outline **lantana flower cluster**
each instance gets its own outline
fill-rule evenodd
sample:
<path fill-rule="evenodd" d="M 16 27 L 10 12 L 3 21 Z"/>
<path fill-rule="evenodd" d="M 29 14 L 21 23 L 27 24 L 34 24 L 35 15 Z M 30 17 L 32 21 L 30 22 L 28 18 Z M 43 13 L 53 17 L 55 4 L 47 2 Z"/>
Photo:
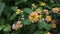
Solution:
<path fill-rule="evenodd" d="M 51 15 L 49 15 L 49 10 L 47 9 L 43 9 L 43 11 L 40 9 L 36 9 L 36 10 L 29 14 L 28 18 L 29 18 L 30 23 L 35 23 L 42 20 L 42 18 L 45 22 L 46 20 L 46 24 L 47 23 L 51 22 L 52 28 L 56 28 L 56 21 L 54 19 L 53 21 Z M 22 28 L 23 26 L 23 24 L 19 21 L 17 21 L 17 23 L 12 25 L 12 29 L 17 30 L 18 28 Z M 52 12 L 55 14 L 59 12 L 60 10 L 60 8 L 56 7 L 54 7 L 53 9 L 52 7 Z M 20 14 L 22 10 L 18 9 L 17 8 L 16 14 Z M 41 2 L 40 6 L 42 6 L 42 7 L 46 5 L 46 3 L 42 2 Z M 36 8 L 37 6 L 34 4 L 32 4 L 32 9 Z M 47 32 L 47 34 L 52 34 L 49 32 Z M 45 14 L 45 17 L 42 16 L 44 16 L 43 13 Z M 24 18 L 25 17 L 21 18 L 24 19 Z"/>

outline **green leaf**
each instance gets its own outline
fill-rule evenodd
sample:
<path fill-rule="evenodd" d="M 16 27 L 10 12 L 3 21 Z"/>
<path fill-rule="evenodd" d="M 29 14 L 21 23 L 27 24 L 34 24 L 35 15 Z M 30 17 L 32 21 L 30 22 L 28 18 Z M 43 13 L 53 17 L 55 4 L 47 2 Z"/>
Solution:
<path fill-rule="evenodd" d="M 30 27 L 30 31 L 31 33 L 35 31 L 36 29 L 36 25 L 35 24 L 31 24 Z"/>
<path fill-rule="evenodd" d="M 44 34 L 46 34 L 50 31 L 45 31 Z"/>
<path fill-rule="evenodd" d="M 45 8 L 52 9 L 52 7 L 48 5 L 46 5 Z"/>
<path fill-rule="evenodd" d="M 0 32 L 3 28 L 4 27 L 0 25 Z"/>
<path fill-rule="evenodd" d="M 58 34 L 60 34 L 59 32 Z"/>
<path fill-rule="evenodd" d="M 4 18 L 0 19 L 0 25 L 3 25 L 4 23 Z"/>
<path fill-rule="evenodd" d="M 56 15 L 60 16 L 60 12 Z"/>
<path fill-rule="evenodd" d="M 20 14 L 18 17 L 18 20 L 22 21 L 22 18 L 21 20 L 22 16 Z"/>
<path fill-rule="evenodd" d="M 17 14 L 13 14 L 10 18 L 10 20 L 14 20 L 16 18 Z"/>
<path fill-rule="evenodd" d="M 20 2 L 26 2 L 28 0 L 20 0 Z"/>
<path fill-rule="evenodd" d="M 17 11 L 17 7 L 13 6 L 15 7 L 11 7 L 11 8 L 15 13 Z"/>
<path fill-rule="evenodd" d="M 43 31 L 37 31 L 35 32 L 33 33 L 35 34 L 43 34 Z"/>
<path fill-rule="evenodd" d="M 46 23 L 42 21 L 43 22 L 38 22 L 37 26 L 41 29 L 46 26 Z"/>
<path fill-rule="evenodd" d="M 28 1 L 26 0 L 18 0 L 20 1 L 16 1 L 15 4 L 16 5 L 20 4 L 21 3 Z"/>
<path fill-rule="evenodd" d="M 11 14 L 12 13 L 8 13 L 7 16 L 8 20 L 10 18 Z"/>
<path fill-rule="evenodd" d="M 0 2 L 0 16 L 1 16 L 3 9 L 4 11 L 5 3 Z"/>
<path fill-rule="evenodd" d="M 22 10 L 28 14 L 32 13 L 33 11 L 33 10 L 29 8 L 25 8 Z"/>
<path fill-rule="evenodd" d="M 7 32 L 11 31 L 11 26 L 7 24 L 3 30 L 3 31 Z"/>
<path fill-rule="evenodd" d="M 30 23 L 29 19 L 27 19 L 22 23 L 25 25 L 30 25 Z"/>
<path fill-rule="evenodd" d="M 46 2 L 50 0 L 44 0 Z"/>
<path fill-rule="evenodd" d="M 1 3 L 3 1 L 1 0 L 0 0 Z"/>
<path fill-rule="evenodd" d="M 44 28 L 47 30 L 50 30 L 52 28 L 51 24 L 46 24 L 48 25 Z"/>
<path fill-rule="evenodd" d="M 39 28 L 40 29 L 45 28 L 43 29 L 50 30 L 51 28 L 51 24 L 48 24 L 44 21 L 43 20 L 40 24 L 40 22 L 37 24 Z"/>

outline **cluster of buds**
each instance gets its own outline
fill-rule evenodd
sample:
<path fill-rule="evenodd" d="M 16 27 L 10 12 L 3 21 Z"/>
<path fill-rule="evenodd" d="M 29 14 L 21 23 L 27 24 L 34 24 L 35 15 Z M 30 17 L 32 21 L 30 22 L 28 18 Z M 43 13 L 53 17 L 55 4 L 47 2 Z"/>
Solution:
<path fill-rule="evenodd" d="M 32 4 L 32 7 L 36 7 L 36 5 L 34 4 Z"/>
<path fill-rule="evenodd" d="M 34 10 L 38 13 L 38 18 L 41 19 L 42 17 L 42 11 L 43 10 L 39 9 Z"/>
<path fill-rule="evenodd" d="M 24 16 L 23 14 L 21 19 L 24 20 Z"/>
<path fill-rule="evenodd" d="M 18 9 L 17 8 L 16 14 L 21 14 L 19 13 L 24 12 L 22 10 Z"/>
<path fill-rule="evenodd" d="M 39 14 L 41 14 L 42 10 L 38 8 L 39 9 L 34 10 Z"/>
<path fill-rule="evenodd" d="M 36 6 L 33 2 L 32 6 L 32 10 L 34 8 L 36 8 Z"/>
<path fill-rule="evenodd" d="M 23 23 L 22 25 L 21 21 L 19 21 L 17 22 L 15 23 L 17 24 L 13 24 L 12 27 L 13 30 L 16 30 L 23 27 Z"/>

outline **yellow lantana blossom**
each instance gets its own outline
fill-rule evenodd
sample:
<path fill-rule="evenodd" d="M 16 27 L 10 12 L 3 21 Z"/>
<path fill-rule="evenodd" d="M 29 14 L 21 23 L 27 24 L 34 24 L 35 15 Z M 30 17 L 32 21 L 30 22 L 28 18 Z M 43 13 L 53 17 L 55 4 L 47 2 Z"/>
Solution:
<path fill-rule="evenodd" d="M 59 11 L 59 8 L 55 7 L 54 9 L 53 7 L 53 12 L 56 13 L 60 12 Z"/>
<path fill-rule="evenodd" d="M 32 12 L 29 16 L 29 18 L 30 22 L 35 23 L 33 22 L 37 22 L 38 18 L 38 13 L 34 12 Z"/>
<path fill-rule="evenodd" d="M 51 16 L 46 16 L 46 21 L 49 22 L 51 21 Z"/>
<path fill-rule="evenodd" d="M 19 9 L 17 9 L 16 14 L 20 14 L 21 12 L 21 10 Z"/>
<path fill-rule="evenodd" d="M 49 32 L 45 33 L 48 34 L 52 34 Z"/>
<path fill-rule="evenodd" d="M 32 9 L 37 7 L 36 6 L 35 4 L 32 4 Z"/>
<path fill-rule="evenodd" d="M 42 2 L 40 2 L 42 3 L 39 5 L 44 6 L 47 4 Z"/>

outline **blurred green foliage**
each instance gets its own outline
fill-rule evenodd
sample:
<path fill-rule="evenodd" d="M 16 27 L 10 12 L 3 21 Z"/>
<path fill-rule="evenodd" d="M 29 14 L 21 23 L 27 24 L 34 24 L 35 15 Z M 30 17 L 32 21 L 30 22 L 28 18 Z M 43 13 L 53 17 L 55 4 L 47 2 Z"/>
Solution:
<path fill-rule="evenodd" d="M 56 14 L 52 13 L 52 8 L 56 7 L 60 7 L 60 0 L 0 0 L 0 34 L 13 34 L 11 33 L 16 34 L 46 34 L 46 32 L 51 32 L 51 34 L 59 34 L 60 32 L 60 12 Z M 42 10 L 43 12 L 43 9 L 47 9 L 51 12 L 49 12 L 50 14 L 48 15 L 51 15 L 52 19 L 56 20 L 57 21 L 56 24 L 57 27 L 53 29 L 50 23 L 49 24 L 44 21 L 40 22 L 42 23 L 38 22 L 33 24 L 30 22 L 28 17 L 30 13 L 31 13 L 37 9 L 38 8 Z M 19 20 L 22 21 L 23 26 L 24 27 L 16 31 L 12 29 L 12 25 L 17 21 Z M 15 14 L 17 10 L 17 9 L 21 9 L 24 13 L 18 14 L 20 15 Z M 40 3 L 43 2 L 47 4 L 43 7 L 39 5 L 41 4 Z M 32 4 L 35 4 L 37 7 L 33 9 L 32 8 Z M 26 20 L 23 20 L 21 19 L 23 14 L 25 19 Z M 43 13 L 44 16 L 42 17 L 45 17 L 45 14 Z M 39 7 L 40 7 L 41 8 L 39 8 Z"/>

